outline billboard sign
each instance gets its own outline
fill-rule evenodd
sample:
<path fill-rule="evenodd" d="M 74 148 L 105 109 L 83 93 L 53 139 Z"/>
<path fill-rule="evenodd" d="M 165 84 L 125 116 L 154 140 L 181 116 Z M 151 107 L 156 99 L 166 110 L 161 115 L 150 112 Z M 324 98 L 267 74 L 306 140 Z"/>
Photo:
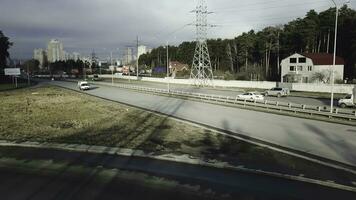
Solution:
<path fill-rule="evenodd" d="M 5 71 L 5 75 L 12 76 L 16 76 L 21 74 L 20 69 L 21 68 L 5 68 L 4 73 Z"/>

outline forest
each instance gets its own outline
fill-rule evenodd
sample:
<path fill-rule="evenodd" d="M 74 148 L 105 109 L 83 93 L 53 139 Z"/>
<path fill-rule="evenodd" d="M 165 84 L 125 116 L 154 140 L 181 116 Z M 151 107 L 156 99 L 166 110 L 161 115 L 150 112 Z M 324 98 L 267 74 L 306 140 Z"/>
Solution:
<path fill-rule="evenodd" d="M 280 69 L 279 64 L 282 59 L 294 53 L 333 53 L 334 43 L 335 12 L 335 8 L 330 8 L 319 13 L 314 10 L 310 10 L 303 18 L 298 18 L 284 25 L 270 26 L 258 31 L 252 30 L 241 34 L 232 39 L 207 39 L 213 71 L 216 76 L 222 76 L 226 79 L 243 80 L 257 80 L 280 81 Z M 343 57 L 345 61 L 345 78 L 351 80 L 355 79 L 356 73 L 356 11 L 344 5 L 339 11 L 338 35 L 337 40 L 337 55 Z M 169 60 L 176 61 L 191 65 L 193 58 L 196 41 L 186 41 L 177 46 L 169 46 Z M 144 65 L 151 68 L 159 66 L 165 66 L 167 61 L 166 56 L 166 47 L 161 46 L 152 50 L 150 53 L 140 56 L 139 61 L 140 65 Z"/>

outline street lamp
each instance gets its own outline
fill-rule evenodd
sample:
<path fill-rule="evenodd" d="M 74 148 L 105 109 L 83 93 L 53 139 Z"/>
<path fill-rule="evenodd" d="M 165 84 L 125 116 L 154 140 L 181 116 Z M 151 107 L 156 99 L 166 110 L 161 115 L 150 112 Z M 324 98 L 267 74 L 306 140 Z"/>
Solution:
<path fill-rule="evenodd" d="M 170 82 L 169 78 L 170 80 L 169 74 L 170 70 L 169 55 L 169 44 L 167 39 L 166 46 L 166 54 L 167 64 L 166 62 L 167 66 L 167 80 L 168 84 L 167 85 L 167 90 L 169 94 L 170 91 Z"/>
<path fill-rule="evenodd" d="M 331 107 L 330 112 L 333 113 L 334 101 L 334 91 L 335 73 L 336 57 L 337 45 L 337 41 L 338 23 L 339 7 L 336 3 L 335 0 L 331 0 L 335 6 L 336 11 L 335 24 L 335 28 L 334 45 L 333 63 L 332 69 L 331 86 Z M 351 1 L 346 1 L 346 2 L 341 5 L 347 4 Z"/>

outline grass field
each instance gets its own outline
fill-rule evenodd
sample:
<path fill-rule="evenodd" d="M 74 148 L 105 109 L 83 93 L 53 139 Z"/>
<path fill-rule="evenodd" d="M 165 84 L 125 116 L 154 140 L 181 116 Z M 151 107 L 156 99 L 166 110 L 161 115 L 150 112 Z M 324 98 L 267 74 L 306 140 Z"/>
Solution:
<path fill-rule="evenodd" d="M 15 84 L 0 84 L 0 91 L 15 89 L 16 89 L 16 87 Z M 18 87 L 17 88 L 22 88 L 27 86 L 29 84 L 25 83 L 18 83 Z"/>
<path fill-rule="evenodd" d="M 222 136 L 215 132 L 198 127 L 166 117 L 117 103 L 108 101 L 52 86 L 45 86 L 36 88 L 28 88 L 11 91 L 0 92 L 0 139 L 14 141 L 27 141 L 50 142 L 84 144 L 138 149 L 159 154 L 171 153 L 178 154 L 187 154 L 205 159 L 213 159 L 247 167 L 298 175 L 321 178 L 327 180 L 351 182 L 353 176 L 344 172 L 329 168 L 265 148 Z"/>

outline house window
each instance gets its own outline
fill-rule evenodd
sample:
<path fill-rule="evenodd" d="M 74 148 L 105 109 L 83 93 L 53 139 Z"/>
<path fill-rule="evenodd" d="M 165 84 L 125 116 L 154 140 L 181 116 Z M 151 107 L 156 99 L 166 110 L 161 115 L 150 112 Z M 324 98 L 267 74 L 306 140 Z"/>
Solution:
<path fill-rule="evenodd" d="M 295 66 L 290 66 L 290 71 L 295 71 L 296 67 L 295 69 Z"/>
<path fill-rule="evenodd" d="M 308 71 L 312 71 L 312 66 L 308 66 Z"/>
<path fill-rule="evenodd" d="M 297 58 L 290 58 L 290 63 L 297 63 Z"/>
<path fill-rule="evenodd" d="M 297 62 L 302 63 L 306 63 L 306 58 L 299 58 L 299 61 Z"/>
<path fill-rule="evenodd" d="M 298 71 L 303 71 L 303 67 L 302 66 L 298 66 L 297 72 Z"/>

